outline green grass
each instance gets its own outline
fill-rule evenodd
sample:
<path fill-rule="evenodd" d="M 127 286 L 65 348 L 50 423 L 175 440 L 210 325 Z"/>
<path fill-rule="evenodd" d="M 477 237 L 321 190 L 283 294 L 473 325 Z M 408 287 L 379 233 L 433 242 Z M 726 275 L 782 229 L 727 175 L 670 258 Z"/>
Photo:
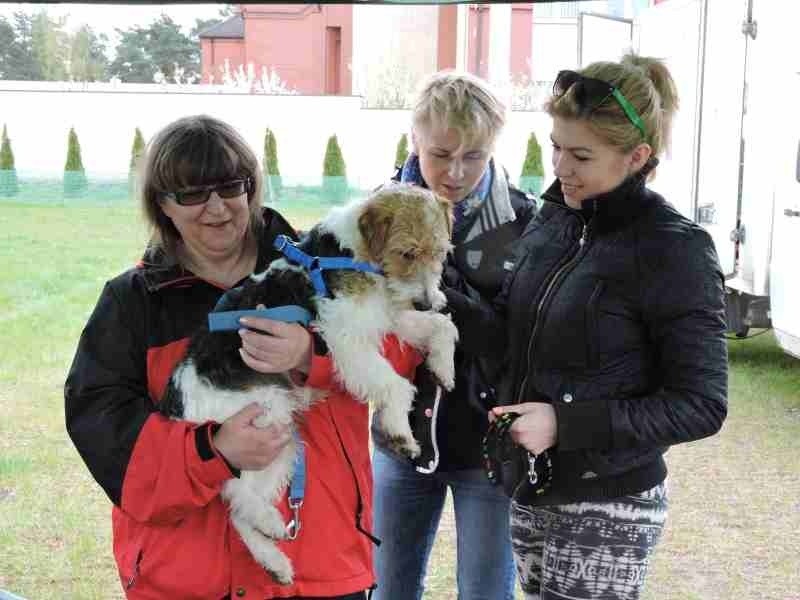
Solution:
<path fill-rule="evenodd" d="M 61 206 L 0 202 L 0 424 L 0 586 L 28 598 L 110 599 L 122 597 L 111 552 L 110 503 L 88 473 L 64 432 L 62 387 L 77 338 L 104 282 L 139 259 L 146 236 L 135 209 L 126 202 L 98 205 Z M 674 448 L 667 455 L 670 468 L 671 509 L 663 542 L 655 553 L 645 600 L 800 600 L 798 565 L 800 528 L 800 362 L 779 352 L 770 333 L 751 340 L 731 342 L 730 415 L 720 435 Z M 455 530 L 450 510 L 443 518 L 429 571 L 426 600 L 455 599 Z M 316 203 L 307 205 L 298 200 L 281 209 L 296 227 L 307 228 L 324 210 Z"/>

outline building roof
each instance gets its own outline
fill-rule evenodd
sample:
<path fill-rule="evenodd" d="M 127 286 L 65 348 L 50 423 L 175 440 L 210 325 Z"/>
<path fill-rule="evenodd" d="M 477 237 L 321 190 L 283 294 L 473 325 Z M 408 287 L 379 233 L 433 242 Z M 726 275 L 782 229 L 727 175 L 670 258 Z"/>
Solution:
<path fill-rule="evenodd" d="M 209 27 L 198 33 L 198 38 L 217 38 L 240 39 L 244 39 L 244 21 L 241 15 L 237 14 L 218 24 Z"/>

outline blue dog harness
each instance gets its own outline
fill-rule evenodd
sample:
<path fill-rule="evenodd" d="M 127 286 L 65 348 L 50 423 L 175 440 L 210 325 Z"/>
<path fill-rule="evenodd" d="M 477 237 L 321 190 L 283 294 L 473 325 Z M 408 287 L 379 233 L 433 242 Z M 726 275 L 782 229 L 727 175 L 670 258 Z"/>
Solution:
<path fill-rule="evenodd" d="M 307 270 L 317 295 L 324 297 L 330 296 L 324 281 L 323 270 L 354 270 L 382 275 L 383 271 L 378 267 L 370 263 L 357 261 L 348 257 L 313 257 L 303 251 L 286 235 L 278 235 L 275 239 L 273 245 L 279 251 L 289 260 L 302 266 Z"/>

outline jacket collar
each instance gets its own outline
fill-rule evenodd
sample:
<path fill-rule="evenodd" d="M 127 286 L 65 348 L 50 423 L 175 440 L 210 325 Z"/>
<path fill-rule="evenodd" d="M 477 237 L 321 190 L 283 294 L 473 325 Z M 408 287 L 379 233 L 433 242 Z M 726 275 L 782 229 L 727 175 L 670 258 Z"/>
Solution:
<path fill-rule="evenodd" d="M 148 291 L 155 292 L 167 287 L 178 285 L 190 285 L 204 280 L 178 263 L 168 257 L 160 247 L 148 244 L 142 257 L 135 267 L 140 270 Z M 261 235 L 259 241 L 257 264 L 254 273 L 264 271 L 275 256 L 275 252 L 272 246 L 272 239 L 265 235 Z M 265 223 L 269 218 L 265 213 Z"/>
<path fill-rule="evenodd" d="M 581 215 L 587 223 L 591 221 L 596 230 L 609 232 L 620 229 L 638 218 L 649 206 L 653 200 L 652 195 L 645 193 L 645 186 L 648 174 L 656 167 L 659 162 L 657 158 L 651 158 L 638 172 L 625 179 L 619 186 L 605 193 L 585 199 L 580 210 L 569 208 L 565 202 L 558 179 L 542 194 L 542 198 L 547 202 L 565 207 Z"/>

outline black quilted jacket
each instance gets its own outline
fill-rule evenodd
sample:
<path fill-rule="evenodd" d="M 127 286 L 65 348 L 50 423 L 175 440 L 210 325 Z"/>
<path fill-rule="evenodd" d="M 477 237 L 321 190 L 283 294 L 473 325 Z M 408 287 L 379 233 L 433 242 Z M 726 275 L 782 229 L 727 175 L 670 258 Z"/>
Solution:
<path fill-rule="evenodd" d="M 557 182 L 543 195 L 545 204 L 520 238 L 516 265 L 492 308 L 457 293 L 447 292 L 461 336 L 460 342 L 469 352 L 495 355 L 508 350 L 510 372 L 498 392 L 501 405 L 540 400 L 554 405 L 558 423 L 557 444 L 553 452 L 554 482 L 549 492 L 539 497 L 517 497 L 520 502 L 542 504 L 607 499 L 648 489 L 665 479 L 666 467 L 662 456 L 669 445 L 710 436 L 719 430 L 727 413 L 727 353 L 724 335 L 724 282 L 711 237 L 701 228 L 681 215 L 661 197 L 645 187 L 645 170 L 606 194 L 586 201 L 581 211 L 566 207 Z"/>

